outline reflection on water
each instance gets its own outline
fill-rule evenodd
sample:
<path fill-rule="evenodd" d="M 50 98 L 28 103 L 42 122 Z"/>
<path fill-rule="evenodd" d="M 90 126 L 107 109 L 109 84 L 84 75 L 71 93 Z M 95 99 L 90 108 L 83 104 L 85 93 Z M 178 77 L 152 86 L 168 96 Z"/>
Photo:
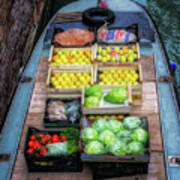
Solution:
<path fill-rule="evenodd" d="M 148 4 L 147 8 L 149 12 L 152 16 L 158 26 L 159 31 L 164 42 L 170 61 L 171 60 L 175 62 L 179 65 L 178 69 L 176 73 L 176 78 L 179 88 L 179 95 L 180 93 L 180 0 L 148 0 Z"/>

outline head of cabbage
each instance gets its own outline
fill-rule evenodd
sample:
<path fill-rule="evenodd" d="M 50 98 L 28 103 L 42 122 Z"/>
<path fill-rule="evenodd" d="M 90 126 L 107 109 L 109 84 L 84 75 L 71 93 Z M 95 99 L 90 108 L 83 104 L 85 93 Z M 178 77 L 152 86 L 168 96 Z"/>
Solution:
<path fill-rule="evenodd" d="M 137 128 L 140 127 L 141 123 L 141 121 L 138 117 L 132 116 L 128 117 L 126 117 L 123 122 L 123 126 L 127 129 L 132 130 Z"/>
<path fill-rule="evenodd" d="M 127 147 L 125 142 L 118 140 L 116 140 L 108 146 L 108 152 L 109 152 L 114 155 L 116 156 L 125 155 L 127 150 Z"/>
<path fill-rule="evenodd" d="M 90 142 L 86 145 L 84 149 L 85 153 L 95 155 L 102 155 L 106 153 L 106 151 L 104 145 L 98 141 L 92 141 Z"/>
<path fill-rule="evenodd" d="M 129 143 L 132 139 L 131 135 L 131 131 L 127 130 L 121 130 L 116 133 L 116 137 L 121 141 L 123 141 L 127 143 Z"/>
<path fill-rule="evenodd" d="M 100 142 L 101 142 L 106 145 L 108 145 L 112 143 L 115 139 L 116 138 L 114 134 L 114 133 L 109 130 L 105 130 L 101 132 L 98 138 Z"/>
<path fill-rule="evenodd" d="M 94 129 L 90 127 L 86 127 L 88 128 L 83 129 L 82 134 L 82 138 L 83 142 L 87 142 L 86 143 L 90 141 L 97 140 L 98 138 L 98 132 Z"/>
<path fill-rule="evenodd" d="M 103 130 L 107 129 L 108 125 L 108 121 L 105 119 L 99 119 L 95 121 L 92 125 L 92 127 L 98 131 L 98 132 L 102 132 Z"/>
<path fill-rule="evenodd" d="M 131 155 L 143 155 L 145 153 L 145 149 L 142 143 L 133 141 L 127 145 L 127 153 Z"/>
<path fill-rule="evenodd" d="M 102 99 L 101 98 L 103 94 L 103 90 L 100 86 L 96 85 L 85 89 L 85 94 L 87 97 L 92 96 L 94 96 L 98 98 L 98 99 Z"/>
<path fill-rule="evenodd" d="M 108 123 L 108 127 L 106 128 L 114 133 L 118 132 L 119 131 L 124 129 L 123 126 L 123 125 L 120 121 L 116 120 L 110 120 Z"/>
<path fill-rule="evenodd" d="M 138 128 L 137 130 L 136 128 L 131 136 L 134 142 L 135 141 L 140 142 L 144 144 L 146 144 L 147 143 L 148 135 L 147 131 L 141 128 Z"/>
<path fill-rule="evenodd" d="M 88 96 L 90 97 L 86 97 L 85 100 L 85 107 L 88 108 L 98 107 L 100 102 L 98 97 L 94 96 Z"/>

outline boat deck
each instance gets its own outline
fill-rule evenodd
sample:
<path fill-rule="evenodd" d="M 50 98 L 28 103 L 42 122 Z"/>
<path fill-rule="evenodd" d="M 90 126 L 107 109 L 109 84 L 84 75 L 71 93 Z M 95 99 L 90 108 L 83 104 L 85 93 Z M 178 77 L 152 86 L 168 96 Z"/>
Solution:
<path fill-rule="evenodd" d="M 141 61 L 142 61 L 143 79 L 144 77 L 143 90 L 143 101 L 142 105 L 133 108 L 132 115 L 137 115 L 141 117 L 147 116 L 148 120 L 150 136 L 150 144 L 151 158 L 149 166 L 149 173 L 146 175 L 139 175 L 127 177 L 117 178 L 110 178 L 112 179 L 133 180 L 131 179 L 147 180 L 164 180 L 165 178 L 164 156 L 162 144 L 161 129 L 158 100 L 157 87 L 155 73 L 154 61 L 152 56 L 142 56 Z M 45 108 L 45 104 L 47 96 L 46 89 L 46 80 L 48 69 L 48 62 L 46 57 L 41 58 L 32 95 L 22 134 L 17 156 L 12 176 L 12 180 L 43 180 L 50 179 L 57 180 L 62 178 L 64 180 L 85 180 L 92 179 L 92 174 L 89 168 L 85 166 L 82 173 L 28 173 L 28 172 L 24 156 L 24 144 L 27 131 L 29 126 L 33 126 L 39 128 L 44 129 L 43 124 L 43 119 Z"/>

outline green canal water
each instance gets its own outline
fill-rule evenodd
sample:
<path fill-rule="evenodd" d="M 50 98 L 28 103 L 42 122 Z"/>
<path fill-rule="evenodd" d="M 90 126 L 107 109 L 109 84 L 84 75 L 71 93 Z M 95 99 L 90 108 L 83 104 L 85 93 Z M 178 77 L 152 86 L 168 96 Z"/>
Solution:
<path fill-rule="evenodd" d="M 179 94 L 180 92 L 180 0 L 148 0 L 147 7 L 146 7 L 149 12 L 152 16 L 156 23 L 158 27 L 160 34 L 162 38 L 169 57 L 169 59 L 177 63 L 178 64 L 178 68 L 176 72 L 176 78 L 179 89 Z"/>

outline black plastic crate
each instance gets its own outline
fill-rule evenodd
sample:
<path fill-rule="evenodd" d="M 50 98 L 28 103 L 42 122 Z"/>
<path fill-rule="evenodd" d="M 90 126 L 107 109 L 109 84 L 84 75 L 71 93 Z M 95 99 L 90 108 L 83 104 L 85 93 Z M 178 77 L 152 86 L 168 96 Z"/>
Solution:
<path fill-rule="evenodd" d="M 80 99 L 71 99 L 71 100 L 67 99 L 62 99 L 64 100 L 60 99 L 48 98 L 46 102 L 46 106 L 45 111 L 43 123 L 45 128 L 61 127 L 70 127 L 72 126 L 78 128 L 80 127 L 81 111 L 81 107 L 80 110 L 80 114 L 79 118 L 77 118 L 75 123 L 70 122 L 72 121 L 66 120 L 62 121 L 56 120 L 52 121 L 50 120 L 47 108 L 48 108 L 48 104 L 52 101 L 60 101 L 64 102 L 64 103 L 73 101 L 73 100 L 77 100 L 80 102 L 78 103 L 82 103 L 80 101 Z"/>
<path fill-rule="evenodd" d="M 82 161 L 87 163 L 90 167 L 93 173 L 93 178 L 99 180 L 105 178 L 119 177 L 124 176 L 140 174 L 147 174 L 148 172 L 148 167 L 150 160 L 149 141 L 149 137 L 147 142 L 145 154 L 141 155 L 127 155 L 123 156 L 103 155 L 90 155 L 83 152 L 82 143 L 80 140 L 81 156 Z M 148 122 L 146 117 L 141 117 L 143 118 L 140 118 L 142 122 L 141 125 L 142 128 L 147 130 L 149 136 Z M 82 125 L 83 129 L 84 128 L 89 126 L 86 118 L 83 118 Z"/>
<path fill-rule="evenodd" d="M 68 156 L 64 155 L 58 156 L 35 156 L 27 154 L 28 144 L 29 137 L 34 133 L 40 133 L 47 134 L 47 133 L 51 135 L 51 134 L 58 133 L 60 134 L 61 131 L 57 131 L 52 130 L 50 131 L 44 130 L 40 130 L 33 127 L 29 127 L 27 134 L 25 143 L 24 154 L 29 172 L 81 172 L 83 167 L 83 164 L 80 158 L 80 152 L 74 153 L 73 154 Z"/>
<path fill-rule="evenodd" d="M 96 163 L 89 163 L 89 165 L 91 169 L 93 174 L 93 178 L 94 180 L 98 180 L 106 178 L 118 177 L 134 175 L 141 174 L 147 174 L 148 172 L 148 167 L 147 163 L 116 163 L 98 162 Z"/>

